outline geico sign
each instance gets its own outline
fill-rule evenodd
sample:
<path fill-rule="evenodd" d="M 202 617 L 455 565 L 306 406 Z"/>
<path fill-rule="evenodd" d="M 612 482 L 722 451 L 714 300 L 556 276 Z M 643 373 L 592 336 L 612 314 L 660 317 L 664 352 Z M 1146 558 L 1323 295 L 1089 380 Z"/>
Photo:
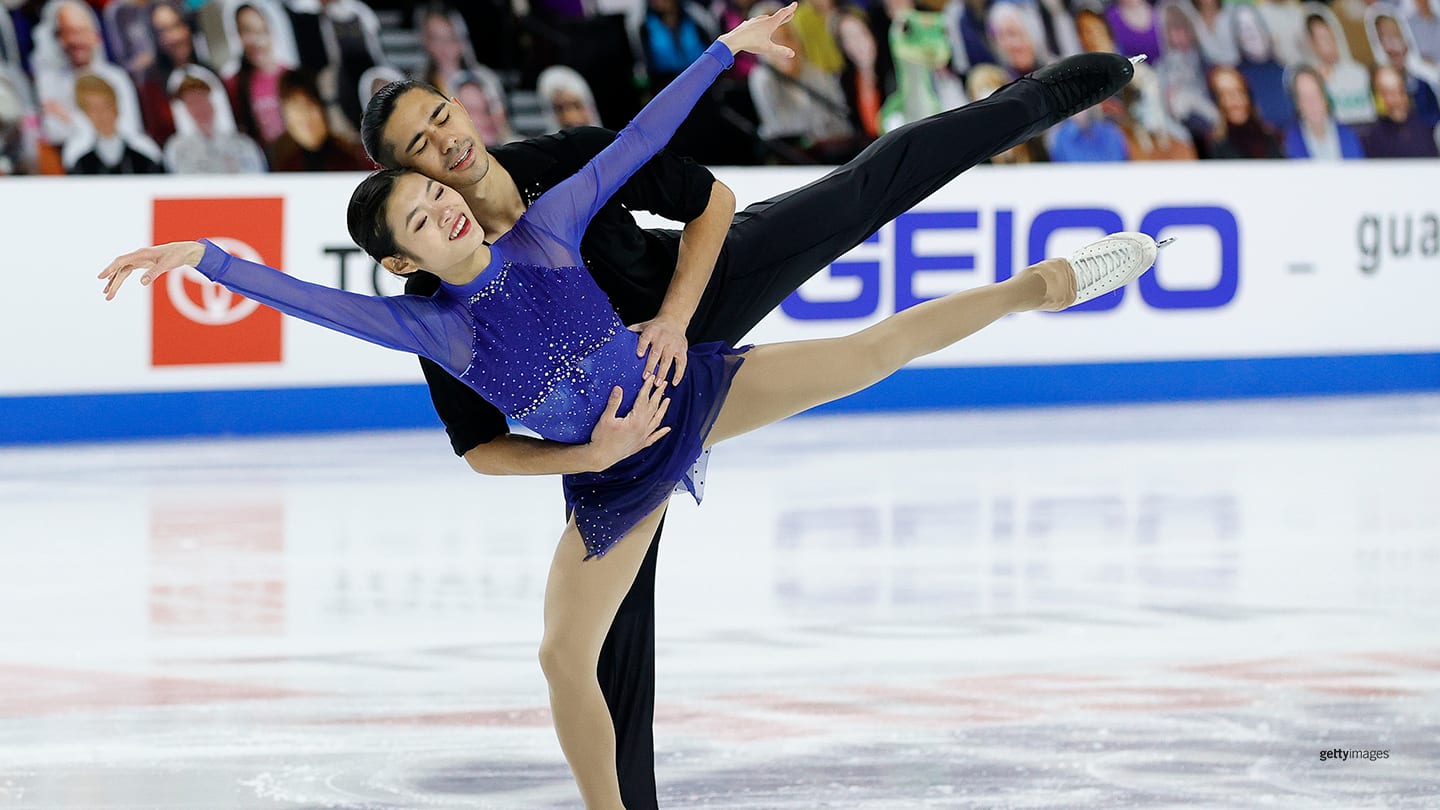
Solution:
<path fill-rule="evenodd" d="M 1069 231 L 1083 231 L 1089 236 L 1134 229 L 1158 237 L 1169 228 L 1208 229 L 1218 239 L 1219 251 L 1214 283 L 1204 288 L 1173 289 L 1165 287 L 1160 269 L 1164 256 L 1157 262 L 1157 270 L 1144 275 L 1134 286 L 1147 306 L 1159 309 L 1219 308 L 1235 298 L 1239 276 L 1239 229 L 1233 212 L 1216 206 L 1158 207 L 1147 212 L 1130 228 L 1119 213 L 1109 208 L 1057 208 L 1038 211 L 1023 228 L 1027 259 L 1020 263 L 1016 256 L 1017 218 L 1012 210 L 996 209 L 990 222 L 995 282 L 1010 278 L 1016 270 L 1045 259 L 1051 236 Z M 980 211 L 971 210 L 910 212 L 895 219 L 888 262 L 877 259 L 843 259 L 830 264 L 829 275 L 832 279 L 855 279 L 859 290 L 845 300 L 809 301 L 798 291 L 781 304 L 785 315 L 798 320 L 864 319 L 880 310 L 886 264 L 893 268 L 894 311 L 900 311 L 929 299 L 915 292 L 915 275 L 925 271 L 976 271 L 974 253 L 956 253 L 948 255 L 917 254 L 916 243 L 918 234 L 982 232 Z M 1104 311 L 1118 307 L 1128 289 L 1122 289 L 1059 313 Z M 883 244 L 884 230 L 868 239 L 866 244 Z"/>

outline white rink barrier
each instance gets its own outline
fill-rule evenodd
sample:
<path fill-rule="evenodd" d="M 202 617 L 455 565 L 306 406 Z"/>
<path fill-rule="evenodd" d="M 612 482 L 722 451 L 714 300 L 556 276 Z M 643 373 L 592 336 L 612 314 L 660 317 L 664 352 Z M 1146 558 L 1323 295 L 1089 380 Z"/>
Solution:
<path fill-rule="evenodd" d="M 751 334 L 749 342 L 829 336 L 853 331 L 920 300 L 995 281 L 1046 255 L 1061 255 L 1109 230 L 1138 230 L 1178 238 L 1141 282 L 1072 311 L 1015 316 L 826 411 L 904 409 L 1320 394 L 1440 389 L 1440 196 L 1440 161 L 1372 161 L 1330 165 L 1270 162 L 982 167 L 970 171 L 821 272 Z M 173 274 L 149 290 L 132 283 L 108 304 L 94 275 L 117 254 L 152 242 L 209 237 L 307 280 L 364 293 L 397 293 L 400 286 L 354 247 L 346 234 L 343 211 L 359 175 L 84 179 L 6 178 L 0 185 L 7 258 L 5 295 L 0 298 L 0 443 L 411 427 L 437 424 L 414 359 L 279 315 L 190 274 Z M 816 169 L 718 169 L 744 205 L 810 182 Z"/>

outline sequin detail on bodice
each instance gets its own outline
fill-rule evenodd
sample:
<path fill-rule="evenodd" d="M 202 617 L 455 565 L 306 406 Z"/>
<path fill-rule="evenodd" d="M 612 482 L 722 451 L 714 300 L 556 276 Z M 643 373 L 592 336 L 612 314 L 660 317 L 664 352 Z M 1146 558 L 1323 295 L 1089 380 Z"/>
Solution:
<path fill-rule="evenodd" d="M 627 389 L 626 402 L 632 400 L 641 376 L 641 359 L 636 357 L 637 337 L 623 326 L 606 296 L 582 267 L 551 268 L 507 260 L 495 271 L 495 275 L 464 302 L 473 319 L 475 333 L 470 364 L 460 377 L 512 418 L 549 440 L 572 442 L 587 441 L 608 400 L 611 386 L 618 380 L 635 380 Z"/>

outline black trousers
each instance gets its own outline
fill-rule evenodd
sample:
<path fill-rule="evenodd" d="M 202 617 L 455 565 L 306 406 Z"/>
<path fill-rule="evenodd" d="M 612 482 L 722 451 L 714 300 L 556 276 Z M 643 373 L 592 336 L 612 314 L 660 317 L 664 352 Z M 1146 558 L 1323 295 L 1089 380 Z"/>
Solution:
<path fill-rule="evenodd" d="M 687 335 L 692 343 L 720 340 L 736 343 L 806 280 L 965 170 L 1039 134 L 1054 123 L 1048 93 L 1035 81 L 1023 78 L 981 101 L 912 123 L 881 137 L 853 160 L 808 185 L 738 211 Z M 650 810 L 657 807 L 653 736 L 655 655 L 654 642 L 654 583 L 662 522 L 630 590 L 620 606 L 601 652 L 598 674 L 617 734 L 617 767 L 622 796 L 627 810 Z"/>

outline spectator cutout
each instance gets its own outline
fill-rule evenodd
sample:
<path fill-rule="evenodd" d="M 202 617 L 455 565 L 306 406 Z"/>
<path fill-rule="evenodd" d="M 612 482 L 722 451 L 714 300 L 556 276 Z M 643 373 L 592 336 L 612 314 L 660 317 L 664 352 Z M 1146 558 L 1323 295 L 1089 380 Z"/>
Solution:
<path fill-rule="evenodd" d="M 580 126 L 599 126 L 600 122 L 589 86 L 578 72 L 563 66 L 552 66 L 542 71 L 537 81 L 537 92 L 548 131 L 553 132 L 561 129 Z"/>
<path fill-rule="evenodd" d="M 456 98 L 462 105 L 485 146 L 490 147 L 512 142 L 520 139 L 510 125 L 506 97 L 503 87 L 497 75 L 488 68 L 482 66 L 472 70 L 463 72 L 452 79 L 452 83 L 456 88 Z M 594 108 L 593 99 L 581 98 L 582 105 L 587 111 L 590 119 L 598 124 L 599 118 Z"/>
<path fill-rule="evenodd" d="M 1375 158 L 1439 157 L 1434 127 L 1425 125 L 1413 112 L 1410 97 L 1406 90 L 1404 78 L 1394 66 L 1384 65 L 1376 67 L 1373 74 L 1374 91 L 1385 113 L 1361 136 L 1365 155 Z"/>
<path fill-rule="evenodd" d="M 163 143 L 176 131 L 171 107 L 170 80 L 177 70 L 191 66 L 209 67 L 200 62 L 196 49 L 196 39 L 192 26 L 183 13 L 178 0 L 158 0 L 148 6 L 149 18 L 156 47 L 152 64 L 145 72 L 140 84 L 140 98 L 147 131 L 156 142 Z"/>
<path fill-rule="evenodd" d="M 1288 130 L 1295 118 L 1293 107 L 1285 85 L 1285 69 L 1274 56 L 1273 41 L 1260 13 L 1254 5 L 1237 5 L 1231 11 L 1231 17 L 1236 33 L 1240 56 L 1238 68 L 1251 88 L 1259 114 L 1262 118 L 1280 131 Z"/>
<path fill-rule="evenodd" d="M 1049 63 L 1053 58 L 1044 45 L 1040 22 L 1032 10 L 1012 2 L 998 2 L 991 8 L 987 19 L 989 32 L 998 64 L 1009 71 L 1011 78 L 1017 78 Z"/>
<path fill-rule="evenodd" d="M 1239 53 L 1231 13 L 1231 7 L 1220 0 L 1193 0 L 1197 24 L 1198 42 L 1203 57 L 1209 65 L 1235 66 L 1239 61 Z"/>
<path fill-rule="evenodd" d="M 117 104 L 118 126 L 121 131 L 139 131 L 142 123 L 139 103 L 134 85 L 124 70 L 106 61 L 100 35 L 98 19 L 89 6 L 79 0 L 53 0 L 43 9 L 42 18 L 34 33 L 34 50 L 31 64 L 42 115 L 42 130 L 45 140 L 58 146 L 67 142 L 77 129 L 86 126 L 76 104 L 75 82 L 78 76 L 87 73 L 97 76 L 110 88 Z"/>
<path fill-rule="evenodd" d="M 1115 121 L 1124 133 L 1128 158 L 1135 161 L 1150 160 L 1194 160 L 1197 155 L 1190 133 L 1169 115 L 1165 105 L 1158 75 L 1155 70 L 1143 63 L 1136 66 L 1134 79 L 1114 98 L 1102 103 L 1102 110 Z"/>
<path fill-rule="evenodd" d="M 228 0 L 225 17 L 231 53 L 236 54 L 223 73 L 237 130 L 264 148 L 269 149 L 285 131 L 280 102 L 280 79 L 284 72 L 296 65 L 295 48 L 288 21 L 282 12 L 267 0 Z"/>
<path fill-rule="evenodd" d="M 1207 145 L 1210 132 L 1220 122 L 1220 113 L 1210 95 L 1207 77 L 1208 66 L 1201 55 L 1198 44 L 1196 15 L 1187 0 L 1163 0 L 1157 9 L 1164 39 L 1162 54 L 1155 67 L 1166 107 L 1172 117 L 1186 128 L 1196 146 Z"/>
<path fill-rule="evenodd" d="M 165 144 L 164 155 L 167 170 L 174 173 L 197 174 L 220 174 L 257 173 L 265 171 L 266 165 L 261 148 L 251 139 L 237 130 L 223 85 L 213 74 L 197 65 L 175 71 L 172 75 L 170 88 L 177 133 Z"/>
<path fill-rule="evenodd" d="M 1305 14 L 1298 0 L 1259 0 L 1256 8 L 1260 13 L 1271 35 L 1274 55 L 1281 64 L 1288 67 L 1302 63 L 1305 58 Z"/>
<path fill-rule="evenodd" d="M 1257 114 L 1249 85 L 1239 71 L 1233 67 L 1220 66 L 1211 69 L 1210 86 L 1221 113 L 1221 121 L 1211 134 L 1210 157 L 1218 159 L 1243 159 L 1278 158 L 1283 157 L 1277 133 Z"/>
<path fill-rule="evenodd" d="M 853 132 L 839 79 L 810 62 L 798 36 L 790 26 L 781 26 L 774 35 L 774 41 L 793 50 L 797 56 L 788 60 L 764 55 L 749 77 L 750 90 L 760 122 L 758 135 L 783 153 L 789 149 L 795 162 L 830 160 L 830 150 L 847 151 Z M 752 9 L 752 16 L 773 13 L 779 8 L 772 2 L 761 2 Z M 937 21 L 936 31 L 943 43 L 944 34 Z"/>
<path fill-rule="evenodd" d="M 1408 27 L 1392 7 L 1376 4 L 1367 10 L 1367 27 L 1377 63 L 1394 67 L 1403 79 L 1411 101 L 1413 114 L 1423 123 L 1433 127 L 1440 123 L 1440 104 L 1435 89 L 1437 77 L 1433 68 L 1420 57 Z"/>
<path fill-rule="evenodd" d="M 1292 69 L 1289 84 L 1298 119 L 1286 132 L 1284 149 L 1287 158 L 1298 159 L 1334 160 L 1364 158 L 1360 141 L 1353 130 L 1335 121 L 1333 104 L 1326 92 L 1323 78 L 1313 66 L 1302 65 Z"/>
<path fill-rule="evenodd" d="M 895 70 L 896 90 L 884 103 L 880 111 L 880 128 L 888 133 L 906 124 L 964 104 L 967 99 L 959 79 L 947 69 L 952 60 L 944 17 L 939 13 L 917 9 L 911 9 L 899 14 L 892 24 L 890 32 L 890 48 Z M 787 66 L 775 63 L 781 69 Z"/>
<path fill-rule="evenodd" d="M 1326 89 L 1334 104 L 1336 120 L 1349 125 L 1369 124 L 1377 118 L 1366 69 L 1352 59 L 1339 32 L 1341 28 L 1329 8 L 1318 3 L 1305 3 L 1307 41 L 1316 67 L 1326 83 Z"/>
<path fill-rule="evenodd" d="M 444 4 L 435 3 L 423 6 L 416 14 L 416 29 L 420 34 L 422 47 L 428 57 L 420 79 L 440 90 L 447 97 L 455 97 L 457 88 L 452 84 L 453 77 L 465 70 L 473 70 L 479 66 L 472 47 L 469 32 L 463 18 Z"/>
<path fill-rule="evenodd" d="M 306 71 L 288 71 L 281 77 L 280 86 L 281 107 L 286 129 L 274 145 L 270 162 L 273 172 L 323 171 L 362 171 L 371 169 L 373 165 L 358 144 L 332 131 L 314 78 Z"/>
<path fill-rule="evenodd" d="M 1415 50 L 1425 62 L 1440 70 L 1440 0 L 1409 0 L 1405 17 L 1413 36 Z"/>
<path fill-rule="evenodd" d="M 62 161 L 68 174 L 148 174 L 162 172 L 160 150 L 152 140 L 123 119 L 116 89 L 104 79 L 94 74 L 84 74 L 75 79 L 75 105 L 83 114 L 84 123 L 77 125 L 64 146 Z"/>
<path fill-rule="evenodd" d="M 1160 51 L 1160 35 L 1157 15 L 1148 0 L 1117 0 L 1105 14 L 1114 43 L 1118 48 L 1118 52 L 1128 56 L 1146 55 L 1154 59 Z"/>

